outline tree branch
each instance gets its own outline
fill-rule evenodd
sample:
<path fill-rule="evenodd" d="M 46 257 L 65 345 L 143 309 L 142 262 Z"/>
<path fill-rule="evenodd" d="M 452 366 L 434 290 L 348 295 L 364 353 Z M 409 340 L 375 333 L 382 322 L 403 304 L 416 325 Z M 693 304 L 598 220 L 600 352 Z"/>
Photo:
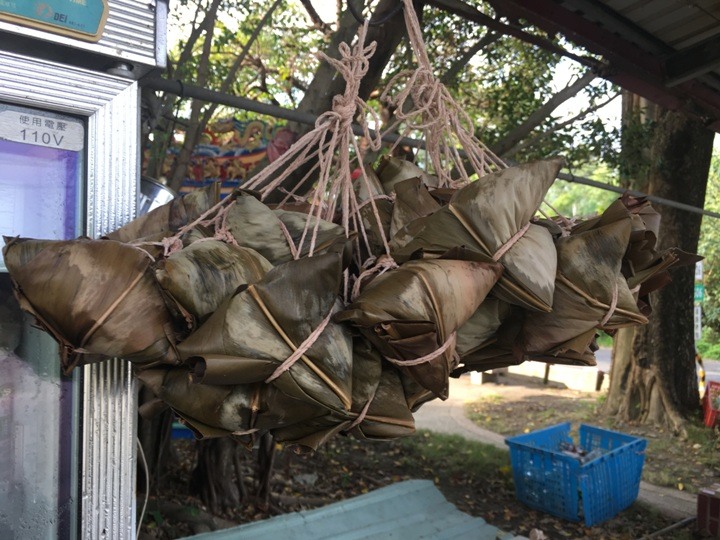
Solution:
<path fill-rule="evenodd" d="M 324 22 L 315 9 L 310 0 L 300 0 L 307 13 L 313 24 L 325 34 L 329 33 L 331 29 L 330 25 Z"/>
<path fill-rule="evenodd" d="M 486 32 L 484 36 L 480 39 L 453 62 L 446 72 L 441 76 L 440 80 L 445 86 L 454 87 L 457 83 L 457 78 L 464 67 L 469 63 L 472 58 L 488 45 L 498 40 L 502 35 L 498 33 Z"/>
<path fill-rule="evenodd" d="M 584 75 L 552 96 L 540 107 L 535 111 L 521 124 L 509 133 L 492 147 L 493 152 L 500 156 L 504 156 L 508 150 L 512 148 L 531 133 L 538 126 L 560 105 L 576 95 L 592 81 L 597 76 L 589 69 Z"/>
<path fill-rule="evenodd" d="M 552 134 L 602 108 L 621 95 L 621 93 L 617 92 L 604 101 L 597 104 L 582 111 L 578 114 L 546 131 L 538 133 L 533 136 L 528 138 L 506 151 L 505 156 L 511 158 L 520 151 L 530 147 L 534 146 L 548 138 Z"/>

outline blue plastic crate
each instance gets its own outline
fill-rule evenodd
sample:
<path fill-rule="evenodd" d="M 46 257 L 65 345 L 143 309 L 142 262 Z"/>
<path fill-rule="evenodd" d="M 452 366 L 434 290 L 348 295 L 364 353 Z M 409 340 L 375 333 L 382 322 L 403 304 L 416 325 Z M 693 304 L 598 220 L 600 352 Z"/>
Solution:
<path fill-rule="evenodd" d="M 573 521 L 583 519 L 587 526 L 595 525 L 612 517 L 632 504 L 638 494 L 647 441 L 638 437 L 587 425 L 581 425 L 579 430 L 580 440 L 579 446 L 589 452 L 598 449 L 605 451 L 602 455 L 583 464 L 577 458 L 563 453 L 560 448 L 561 443 L 575 443 L 570 436 L 570 423 L 564 423 L 533 432 L 505 439 L 511 451 L 511 460 L 517 499 L 531 507 Z"/>
<path fill-rule="evenodd" d="M 195 439 L 193 432 L 186 426 L 179 422 L 173 422 L 172 427 L 171 435 L 171 439 Z"/>

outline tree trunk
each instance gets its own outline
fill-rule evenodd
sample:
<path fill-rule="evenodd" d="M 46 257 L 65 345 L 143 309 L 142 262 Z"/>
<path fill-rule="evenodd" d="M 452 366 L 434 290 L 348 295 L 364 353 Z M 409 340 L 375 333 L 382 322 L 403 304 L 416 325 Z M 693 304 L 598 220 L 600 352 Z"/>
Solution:
<path fill-rule="evenodd" d="M 366 45 L 374 41 L 378 44 L 374 54 L 369 60 L 368 69 L 360 84 L 359 97 L 365 100 L 378 85 L 386 66 L 406 32 L 402 9 L 396 11 L 398 0 L 380 0 L 373 13 L 372 20 L 381 20 L 396 9 L 395 14 L 381 25 L 369 27 L 366 37 Z M 342 94 L 345 89 L 345 81 L 329 63 L 323 61 L 319 65 L 311 82 L 296 110 L 318 116 L 331 109 L 333 96 Z M 326 50 L 328 57 L 339 58 L 338 46 L 341 42 L 352 43 L 359 27 L 359 23 L 347 9 L 339 19 L 338 28 Z M 313 165 L 309 163 L 300 168 L 284 182 L 281 188 L 292 189 Z M 312 126 L 290 122 L 286 126 L 300 136 L 311 130 Z M 277 202 L 285 196 L 280 189 L 269 195 L 266 202 Z M 296 192 L 301 195 L 309 190 L 316 178 L 311 177 Z M 362 1 L 353 0 L 359 11 L 362 5 Z M 261 168 L 256 168 L 254 172 L 259 172 Z M 422 4 L 418 9 L 422 11 Z"/>
<path fill-rule="evenodd" d="M 164 473 L 168 468 L 169 461 L 173 458 L 170 444 L 173 414 L 170 410 L 166 409 L 150 419 L 139 416 L 138 423 L 138 438 L 146 461 L 138 460 L 138 477 L 137 484 L 143 491 L 146 484 L 146 474 L 151 488 L 159 484 Z M 139 394 L 139 401 L 141 405 L 156 400 L 154 393 L 142 385 Z M 147 471 L 144 469 L 147 464 Z"/>
<path fill-rule="evenodd" d="M 243 479 L 241 452 L 245 451 L 241 444 L 231 438 L 221 438 L 198 441 L 198 456 L 196 468 L 193 472 L 191 482 L 191 489 L 198 493 L 203 503 L 214 513 L 237 508 L 247 497 L 247 492 Z"/>
<path fill-rule="evenodd" d="M 652 295 L 651 302 L 654 311 L 648 327 L 618 332 L 614 348 L 610 390 L 605 407 L 605 413 L 617 415 L 623 419 L 657 424 L 671 429 L 677 433 L 685 433 L 684 421 L 699 408 L 699 396 L 695 371 L 693 329 L 693 294 L 694 268 L 688 267 L 674 270 L 672 284 Z M 665 111 L 660 114 L 653 136 L 647 168 L 648 192 L 655 195 L 699 207 L 703 206 L 712 150 L 713 134 L 699 122 L 672 111 Z M 658 245 L 660 252 L 674 245 L 692 253 L 697 249 L 701 216 L 661 205 L 657 210 L 662 214 Z"/>

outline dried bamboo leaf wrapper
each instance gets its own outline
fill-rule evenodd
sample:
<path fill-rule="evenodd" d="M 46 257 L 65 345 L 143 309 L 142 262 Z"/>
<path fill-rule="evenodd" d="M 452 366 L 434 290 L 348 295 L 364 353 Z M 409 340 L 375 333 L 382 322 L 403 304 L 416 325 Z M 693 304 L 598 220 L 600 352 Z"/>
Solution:
<path fill-rule="evenodd" d="M 390 225 L 391 225 L 394 203 L 387 199 L 376 199 L 375 204 L 380 221 L 375 217 L 375 213 L 370 203 L 363 204 L 359 210 L 359 215 L 370 245 L 370 255 L 378 257 L 386 253 L 383 238 L 390 239 Z M 361 240 L 361 245 L 364 246 L 364 240 Z"/>
<path fill-rule="evenodd" d="M 671 248 L 661 253 L 649 264 L 645 268 L 634 273 L 627 278 L 628 286 L 632 289 L 640 287 L 638 294 L 641 297 L 645 297 L 650 293 L 663 287 L 671 281 L 669 270 L 680 267 L 694 265 L 704 258 L 701 256 L 683 251 L 678 248 Z"/>
<path fill-rule="evenodd" d="M 367 405 L 367 409 L 359 424 L 357 415 L 353 420 L 356 425 L 345 426 L 347 430 L 359 439 L 387 439 L 411 435 L 415 430 L 413 417 L 408 405 L 397 370 L 388 366 L 383 367 L 380 355 L 364 338 L 355 339 L 353 351 L 353 400 L 352 413 L 360 416 Z"/>
<path fill-rule="evenodd" d="M 300 212 L 292 212 L 271 209 L 251 195 L 244 195 L 237 198 L 232 207 L 227 210 L 226 225 L 238 245 L 253 249 L 258 252 L 274 265 L 285 263 L 293 259 L 295 255 L 294 250 L 299 248 L 299 243 L 308 219 L 311 219 L 311 227 L 315 226 L 317 219 Z M 346 239 L 342 227 L 327 221 L 319 220 L 317 239 L 314 254 L 319 254 L 329 250 L 339 243 L 343 246 Z M 299 256 L 309 254 L 312 228 L 303 243 Z"/>
<path fill-rule="evenodd" d="M 551 305 L 554 288 L 554 281 L 553 277 L 557 271 L 557 255 L 552 237 L 546 228 L 535 224 L 530 224 L 526 232 L 504 256 L 499 259 L 505 268 L 505 273 L 499 282 L 494 294 L 502 300 L 534 310 L 541 311 L 549 311 Z"/>
<path fill-rule="evenodd" d="M 156 277 L 161 286 L 185 309 L 191 313 L 197 322 L 214 312 L 240 285 L 255 283 L 265 275 L 272 267 L 268 260 L 252 249 L 231 245 L 221 241 L 209 239 L 201 242 L 195 242 L 179 251 L 172 254 L 165 260 L 159 263 L 156 273 Z"/>
<path fill-rule="evenodd" d="M 277 429 L 290 424 L 321 416 L 325 413 L 324 408 L 290 398 L 271 385 L 262 384 L 223 386 L 192 383 L 187 368 L 179 368 L 142 370 L 137 376 L 145 384 L 162 400 L 170 406 L 193 430 L 199 438 L 210 438 L 244 433 L 253 430 L 263 431 Z"/>
<path fill-rule="evenodd" d="M 559 266 L 552 313 L 529 313 L 522 332 L 525 351 L 529 354 L 539 354 L 555 350 L 565 350 L 576 337 L 592 332 L 594 328 L 613 329 L 647 323 L 647 319 L 638 310 L 635 299 L 621 273 L 622 260 L 627 247 L 631 231 L 631 219 L 627 218 L 600 227 L 559 239 L 557 243 Z M 572 350 L 582 354 L 585 348 L 576 346 Z"/>
<path fill-rule="evenodd" d="M 342 227 L 334 223 L 298 212 L 293 212 L 277 208 L 274 212 L 278 219 L 282 222 L 299 251 L 298 258 L 308 256 L 310 252 L 311 244 L 310 239 L 314 226 L 318 224 L 316 243 L 313 252 L 313 256 L 328 252 L 343 253 L 345 261 L 349 261 L 352 253 L 352 238 L 346 237 Z M 301 246 L 300 242 L 308 220 L 310 225 L 307 235 Z"/>
<path fill-rule="evenodd" d="M 444 259 L 411 261 L 374 279 L 348 308 L 335 318 L 339 321 L 349 322 L 357 326 L 372 344 L 387 358 L 403 361 L 414 360 L 433 353 L 445 346 L 445 352 L 426 362 L 404 368 L 425 388 L 443 398 L 447 397 L 448 374 L 454 365 L 454 333 L 476 310 L 496 282 L 503 269 L 500 264 Z"/>
<path fill-rule="evenodd" d="M 514 311 L 511 305 L 496 298 L 488 297 L 483 302 L 473 314 L 457 331 L 457 339 L 456 350 L 461 359 L 468 354 L 479 348 L 484 344 L 488 343 L 493 339 L 504 320 L 508 318 Z"/>
<path fill-rule="evenodd" d="M 254 197 L 250 195 L 242 194 L 234 202 L 232 207 L 228 209 L 226 216 L 226 227 L 240 246 L 253 249 L 265 257 L 272 264 L 276 265 L 292 260 L 292 252 L 286 236 L 283 231 L 279 220 L 272 210 Z"/>
<path fill-rule="evenodd" d="M 431 175 L 426 172 L 416 165 L 408 161 L 390 156 L 384 156 L 376 169 L 376 173 L 381 183 L 385 193 L 389 195 L 395 191 L 395 186 L 400 182 L 413 178 L 420 178 L 423 184 L 429 187 L 439 188 L 439 180 L 437 176 Z"/>
<path fill-rule="evenodd" d="M 415 220 L 432 214 L 441 208 L 440 204 L 430 195 L 427 188 L 422 182 L 420 178 L 412 178 L 395 184 L 396 197 L 392 215 L 392 219 L 390 229 L 390 237 L 394 237 L 398 232 L 411 222 Z"/>
<path fill-rule="evenodd" d="M 199 218 L 202 214 L 209 210 L 220 201 L 220 182 L 216 182 L 203 188 L 194 190 L 182 197 L 173 200 L 132 221 L 124 226 L 106 235 L 106 238 L 123 242 L 130 242 L 142 239 L 167 237 L 178 231 L 184 226 Z"/>
<path fill-rule="evenodd" d="M 84 355 L 118 356 L 140 363 L 159 361 L 165 357 L 171 344 L 173 322 L 150 270 L 151 260 L 143 251 L 121 243 L 108 240 L 37 241 L 29 239 L 12 239 L 3 250 L 4 258 L 23 308 L 36 316 L 40 323 L 61 345 L 63 367 L 67 370 L 84 362 Z"/>
<path fill-rule="evenodd" d="M 598 350 L 598 346 L 596 342 L 597 333 L 594 328 L 543 353 L 536 353 L 527 355 L 528 360 L 544 362 L 554 364 L 576 365 L 593 366 L 597 365 L 594 353 Z"/>
<path fill-rule="evenodd" d="M 510 305 L 511 312 L 505 316 L 497 330 L 491 338 L 477 346 L 464 352 L 460 360 L 461 365 L 452 371 L 452 376 L 456 377 L 470 371 L 483 371 L 520 364 L 527 359 L 519 344 L 519 338 L 527 311 L 515 306 Z"/>
<path fill-rule="evenodd" d="M 341 309 L 341 303 L 337 296 L 341 281 L 341 254 L 327 254 L 291 261 L 270 270 L 262 280 L 239 291 L 222 305 L 203 325 L 177 347 L 183 360 L 202 358 L 206 363 L 211 356 L 238 357 L 238 373 L 232 376 L 239 382 L 241 374 L 247 372 L 243 365 L 244 359 L 251 358 L 259 368 L 252 381 L 267 378 L 333 313 Z M 304 355 L 272 383 L 290 396 L 314 402 L 332 410 L 346 411 L 351 405 L 352 345 L 349 329 L 330 321 Z"/>

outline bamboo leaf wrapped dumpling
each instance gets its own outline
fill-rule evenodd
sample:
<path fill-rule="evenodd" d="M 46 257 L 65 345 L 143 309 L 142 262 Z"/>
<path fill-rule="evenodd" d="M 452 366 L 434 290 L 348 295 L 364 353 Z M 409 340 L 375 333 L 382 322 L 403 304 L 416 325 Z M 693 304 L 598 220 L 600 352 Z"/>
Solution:
<path fill-rule="evenodd" d="M 269 262 L 275 265 L 287 262 L 295 258 L 295 249 L 301 250 L 298 256 L 308 255 L 310 249 L 312 229 L 317 223 L 318 231 L 314 254 L 320 254 L 341 243 L 342 250 L 346 241 L 343 228 L 333 223 L 310 216 L 305 213 L 271 209 L 251 195 L 241 194 L 228 209 L 225 222 L 228 230 L 238 244 L 255 250 L 265 257 Z M 307 219 L 311 220 L 310 229 L 302 245 L 299 245 Z"/>
<path fill-rule="evenodd" d="M 419 218 L 425 217 L 432 214 L 441 208 L 440 204 L 431 196 L 427 188 L 419 178 L 412 178 L 395 184 L 396 197 L 394 205 L 390 230 L 391 237 L 393 237 L 402 229 L 411 222 Z"/>
<path fill-rule="evenodd" d="M 144 370 L 138 373 L 137 377 L 178 414 L 199 438 L 213 438 L 232 435 L 240 436 L 257 431 L 272 431 L 296 423 L 322 416 L 326 411 L 323 407 L 287 396 L 272 385 L 261 384 L 225 385 L 198 384 L 191 382 L 187 368 L 175 367 L 170 369 L 156 369 Z"/>
<path fill-rule="evenodd" d="M 443 399 L 447 397 L 449 372 L 454 368 L 455 332 L 477 309 L 502 272 L 502 266 L 496 263 L 484 263 L 444 259 L 411 261 L 374 279 L 348 308 L 336 316 L 336 320 L 355 324 L 369 341 L 388 359 L 401 366 L 421 385 Z M 436 357 L 417 361 L 435 353 Z"/>
<path fill-rule="evenodd" d="M 148 238 L 155 240 L 171 235 L 198 218 L 220 201 L 220 182 L 215 182 L 205 187 L 195 190 L 181 197 L 177 198 L 133 220 L 124 226 L 106 235 L 106 238 L 123 242 L 128 242 Z"/>
<path fill-rule="evenodd" d="M 322 405 L 330 410 L 348 411 L 351 406 L 352 345 L 349 330 L 331 321 L 329 317 L 343 307 L 337 295 L 341 284 L 342 262 L 340 254 L 331 253 L 292 261 L 272 269 L 256 284 L 241 288 L 178 347 L 182 359 L 202 368 L 203 374 L 217 380 L 216 371 L 221 370 L 229 384 L 249 383 L 266 380 L 314 333 L 316 339 L 294 364 L 271 382 L 291 397 Z"/>
<path fill-rule="evenodd" d="M 498 260 L 506 268 L 493 294 L 506 301 L 533 310 L 550 312 L 557 264 L 557 257 L 552 238 L 547 229 L 530 222 L 563 163 L 560 158 L 513 167 L 487 175 L 455 192 L 449 204 L 423 220 L 421 230 L 415 234 L 415 238 L 392 254 L 398 260 L 407 260 L 415 251 L 422 250 L 425 256 L 438 256 L 453 248 L 461 246 Z"/>
<path fill-rule="evenodd" d="M 429 174 L 413 163 L 406 160 L 390 156 L 384 156 L 381 160 L 376 170 L 377 177 L 381 183 L 385 193 L 389 195 L 395 190 L 395 186 L 399 183 L 412 178 L 419 178 L 427 187 L 439 187 L 439 180 L 437 176 Z"/>
<path fill-rule="evenodd" d="M 236 246 L 217 240 L 209 239 L 193 243 L 160 262 L 156 271 L 156 277 L 163 289 L 199 322 L 212 313 L 241 285 L 255 283 L 271 269 L 272 265 L 261 255 L 252 249 Z"/>
<path fill-rule="evenodd" d="M 64 370 L 68 372 L 75 366 L 105 357 L 122 357 L 137 363 L 163 362 L 174 340 L 173 321 L 152 273 L 152 259 L 140 249 L 116 241 L 83 239 L 64 241 L 48 241 L 16 238 L 7 240 L 2 253 L 16 288 L 21 307 L 35 316 L 41 326 L 55 338 L 61 346 L 61 359 Z M 168 361 L 174 361 L 171 353 Z"/>
<path fill-rule="evenodd" d="M 577 234 L 557 239 L 557 245 L 559 266 L 552 313 L 528 313 L 522 333 L 524 350 L 529 355 L 561 356 L 569 351 L 587 357 L 587 348 L 591 345 L 595 327 L 610 330 L 623 327 L 644 324 L 648 321 L 639 311 L 634 296 L 621 272 L 622 260 L 627 248 L 631 232 L 631 220 L 627 217 Z"/>

